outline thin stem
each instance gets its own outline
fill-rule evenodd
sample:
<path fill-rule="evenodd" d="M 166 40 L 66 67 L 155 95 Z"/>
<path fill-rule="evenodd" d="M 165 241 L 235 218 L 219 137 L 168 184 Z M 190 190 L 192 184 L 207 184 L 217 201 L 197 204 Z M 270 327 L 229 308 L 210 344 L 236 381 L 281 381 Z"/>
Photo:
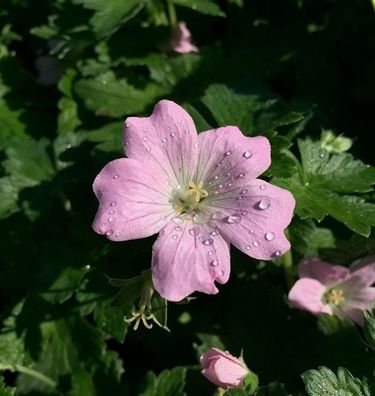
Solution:
<path fill-rule="evenodd" d="M 29 375 L 35 378 L 36 378 L 52 387 L 56 387 L 57 385 L 55 381 L 41 373 L 40 372 L 22 365 L 16 364 L 0 364 L 0 370 L 8 370 L 13 372 L 17 372 Z"/>
<path fill-rule="evenodd" d="M 173 27 L 177 25 L 177 17 L 175 7 L 173 3 L 169 0 L 167 0 L 167 6 L 169 18 L 170 25 Z"/>
<path fill-rule="evenodd" d="M 284 271 L 285 278 L 288 288 L 289 288 L 293 285 L 294 281 L 293 266 L 293 258 L 291 250 L 289 250 L 283 255 L 282 259 L 282 263 Z M 285 234 L 288 239 L 290 238 L 289 232 L 286 228 L 285 233 Z"/>

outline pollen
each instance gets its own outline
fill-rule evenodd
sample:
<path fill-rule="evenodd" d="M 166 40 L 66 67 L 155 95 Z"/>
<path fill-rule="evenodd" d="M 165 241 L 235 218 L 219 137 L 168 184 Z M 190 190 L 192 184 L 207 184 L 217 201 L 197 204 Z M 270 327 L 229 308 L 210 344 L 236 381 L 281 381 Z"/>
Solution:
<path fill-rule="evenodd" d="M 203 184 L 202 182 L 196 183 L 192 181 L 190 181 L 188 185 L 189 188 L 187 192 L 187 195 L 193 197 L 197 203 L 208 196 L 208 192 L 204 189 L 203 188 Z"/>
<path fill-rule="evenodd" d="M 343 290 L 339 289 L 333 288 L 326 293 L 325 298 L 329 305 L 339 306 L 345 299 Z"/>
<path fill-rule="evenodd" d="M 208 197 L 208 193 L 203 187 L 203 183 L 201 182 L 197 183 L 193 181 L 189 181 L 185 191 L 176 193 L 173 200 L 173 206 L 175 210 L 179 213 L 184 213 L 194 211 L 198 208 L 199 203 L 204 199 Z"/>

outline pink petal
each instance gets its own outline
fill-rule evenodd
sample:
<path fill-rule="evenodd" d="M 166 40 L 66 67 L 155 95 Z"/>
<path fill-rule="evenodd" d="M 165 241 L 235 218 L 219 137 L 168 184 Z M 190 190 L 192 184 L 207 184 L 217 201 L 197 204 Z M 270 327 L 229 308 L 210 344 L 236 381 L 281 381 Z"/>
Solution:
<path fill-rule="evenodd" d="M 179 22 L 175 28 L 173 34 L 171 45 L 172 50 L 178 53 L 185 54 L 185 53 L 198 52 L 198 48 L 191 43 L 191 34 L 189 30 L 184 22 Z"/>
<path fill-rule="evenodd" d="M 308 311 L 315 315 L 319 313 L 332 313 L 331 309 L 328 305 L 324 305 L 322 301 L 323 296 L 327 288 L 315 279 L 304 278 L 297 281 L 293 286 L 289 293 L 288 298 L 292 306 L 298 308 Z"/>
<path fill-rule="evenodd" d="M 189 221 L 182 221 L 176 224 L 173 220 L 161 231 L 153 249 L 152 267 L 153 283 L 157 291 L 166 299 L 172 301 L 179 301 L 195 291 L 200 291 L 209 294 L 216 294 L 218 291 L 214 282 L 226 283 L 229 278 L 230 270 L 230 262 L 229 247 L 226 241 L 216 232 L 204 225 L 196 225 Z"/>
<path fill-rule="evenodd" d="M 208 369 L 203 369 L 201 372 L 203 376 L 209 380 L 210 382 L 219 387 L 224 387 L 225 389 L 225 384 L 221 384 L 217 377 L 216 371 L 212 368 L 206 368 Z"/>
<path fill-rule="evenodd" d="M 214 364 L 214 368 L 218 382 L 224 385 L 224 388 L 229 387 L 237 387 L 241 386 L 244 376 L 246 376 L 248 372 L 248 369 L 237 363 L 232 363 L 234 362 L 229 361 L 223 357 L 220 357 Z"/>
<path fill-rule="evenodd" d="M 290 222 L 292 217 L 295 204 L 295 200 L 290 192 L 258 179 L 248 180 L 235 180 L 222 192 L 207 200 L 207 204 L 214 213 L 213 221 L 227 240 L 243 252 L 254 258 L 267 260 L 281 256 L 286 251 L 290 249 L 290 244 L 283 232 Z"/>
<path fill-rule="evenodd" d="M 343 287 L 345 299 L 341 307 L 334 309 L 334 313 L 342 317 L 351 319 L 357 323 L 362 326 L 364 321 L 363 312 L 366 310 L 370 310 L 373 303 L 375 299 L 375 287 L 362 287 L 358 284 L 354 285 L 350 280 L 341 285 Z M 352 284 L 349 286 L 350 282 Z"/>
<path fill-rule="evenodd" d="M 185 185 L 191 180 L 191 176 L 195 169 L 198 155 L 198 139 L 194 123 L 190 116 L 182 107 L 171 101 L 166 100 L 162 100 L 156 104 L 151 116 L 143 118 L 134 117 L 130 117 L 126 120 L 124 130 L 125 150 L 128 157 L 144 162 L 145 167 L 151 167 L 159 170 L 161 176 L 159 183 L 164 184 L 168 183 L 173 187 L 177 188 L 180 185 Z"/>
<path fill-rule="evenodd" d="M 215 358 L 222 357 L 223 357 L 236 363 L 240 362 L 244 367 L 246 367 L 240 360 L 232 355 L 228 352 L 227 351 L 223 351 L 217 348 L 211 348 L 203 354 L 201 360 L 201 365 L 204 369 L 208 367 L 211 360 Z"/>
<path fill-rule="evenodd" d="M 235 179 L 241 179 L 245 177 L 248 180 L 254 179 L 267 170 L 271 162 L 271 153 L 269 141 L 264 137 L 247 137 L 236 127 L 232 126 L 228 126 L 204 132 L 199 134 L 199 142 L 200 150 L 198 163 L 197 176 L 197 181 L 204 181 L 206 185 L 210 185 L 212 190 L 219 187 L 220 184 L 230 183 Z"/>
<path fill-rule="evenodd" d="M 362 286 L 370 286 L 375 283 L 375 256 L 373 255 L 369 257 L 368 257 L 362 261 L 358 264 L 350 268 L 351 276 L 352 276 L 358 279 Z"/>
<path fill-rule="evenodd" d="M 349 278 L 350 274 L 350 270 L 347 268 L 342 266 L 329 264 L 320 260 L 316 257 L 308 257 L 304 258 L 299 267 L 299 278 L 311 278 L 319 280 L 322 284 L 327 285 L 343 281 Z"/>
<path fill-rule="evenodd" d="M 174 211 L 169 201 L 168 190 L 160 181 L 161 177 L 159 172 L 151 167 L 147 168 L 139 161 L 131 159 L 118 159 L 109 163 L 103 168 L 94 181 L 93 188 L 100 204 L 92 227 L 97 233 L 106 235 L 110 240 L 121 241 L 146 237 L 157 233 L 169 220 L 173 215 Z"/>

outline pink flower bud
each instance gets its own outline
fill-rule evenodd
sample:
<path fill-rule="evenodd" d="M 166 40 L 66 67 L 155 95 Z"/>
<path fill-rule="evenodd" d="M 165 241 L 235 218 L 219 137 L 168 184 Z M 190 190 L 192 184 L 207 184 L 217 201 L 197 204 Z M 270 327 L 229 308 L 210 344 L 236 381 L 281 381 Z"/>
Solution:
<path fill-rule="evenodd" d="M 224 352 L 216 348 L 211 348 L 201 356 L 201 360 L 202 374 L 210 381 L 217 386 L 224 389 L 233 388 L 243 388 L 243 379 L 249 372 L 249 370 L 241 358 L 237 358 L 233 356 L 228 352 Z"/>

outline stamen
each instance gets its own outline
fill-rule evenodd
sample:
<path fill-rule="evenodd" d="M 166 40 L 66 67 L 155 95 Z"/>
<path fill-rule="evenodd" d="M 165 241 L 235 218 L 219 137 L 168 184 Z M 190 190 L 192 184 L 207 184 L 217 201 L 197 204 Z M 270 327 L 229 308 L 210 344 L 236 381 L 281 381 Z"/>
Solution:
<path fill-rule="evenodd" d="M 325 294 L 325 299 L 328 304 L 336 306 L 339 306 L 345 299 L 343 290 L 339 289 L 332 288 L 326 293 Z"/>

